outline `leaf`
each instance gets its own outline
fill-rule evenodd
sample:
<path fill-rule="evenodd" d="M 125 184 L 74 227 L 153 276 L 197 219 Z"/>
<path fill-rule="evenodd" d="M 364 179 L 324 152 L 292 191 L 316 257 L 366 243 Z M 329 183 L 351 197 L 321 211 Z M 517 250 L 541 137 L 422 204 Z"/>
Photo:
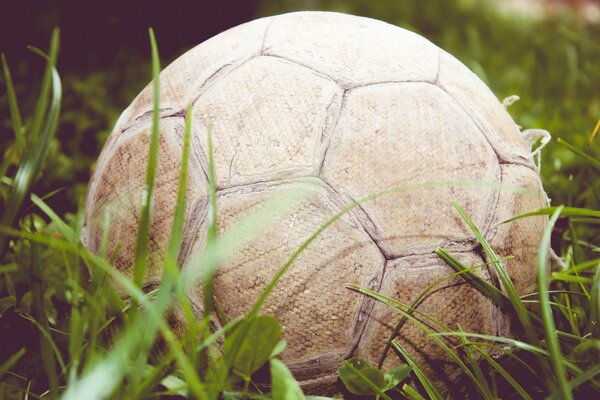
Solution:
<path fill-rule="evenodd" d="M 269 358 L 273 358 L 280 354 L 286 348 L 287 344 L 287 342 L 283 339 L 279 341 L 276 346 L 271 353 L 269 357 Z"/>
<path fill-rule="evenodd" d="M 12 307 L 16 306 L 16 297 L 14 296 L 8 296 L 0 298 L 0 318 L 2 317 L 3 313 Z"/>
<path fill-rule="evenodd" d="M 358 395 L 376 395 L 386 390 L 382 388 L 386 385 L 386 382 L 382 371 L 372 366 L 365 360 L 356 357 L 345 361 L 342 366 L 338 368 L 337 372 L 347 389 L 352 393 Z"/>
<path fill-rule="evenodd" d="M 412 400 L 425 400 L 425 398 L 421 396 L 417 390 L 407 384 L 404 384 L 402 388 L 402 394 L 406 396 L 408 398 Z"/>
<path fill-rule="evenodd" d="M 296 380 L 284 362 L 277 359 L 270 359 L 270 367 L 272 383 L 272 399 L 291 400 L 301 400 L 305 398 L 301 389 Z"/>
<path fill-rule="evenodd" d="M 22 356 L 26 353 L 26 349 L 25 348 L 21 348 L 20 350 L 13 354 L 13 355 L 0 365 L 0 377 L 2 377 L 6 371 L 8 371 L 13 365 L 17 363 Z"/>
<path fill-rule="evenodd" d="M 386 391 L 398 386 L 399 383 L 406 379 L 411 371 L 411 367 L 408 365 L 400 365 L 385 372 L 384 376 L 385 384 L 382 390 Z"/>
<path fill-rule="evenodd" d="M 244 378 L 248 378 L 262 366 L 269 358 L 271 354 L 281 340 L 281 329 L 276 319 L 271 316 L 259 316 L 255 317 L 250 317 L 241 323 L 225 341 L 224 346 L 224 353 L 226 354 L 232 350 L 234 344 L 237 342 L 240 335 L 244 336 L 233 362 L 232 366 L 235 373 Z"/>
<path fill-rule="evenodd" d="M 574 362 L 578 364 L 583 364 L 600 365 L 600 340 L 596 339 L 591 340 L 582 342 L 574 348 L 571 354 L 571 357 Z"/>

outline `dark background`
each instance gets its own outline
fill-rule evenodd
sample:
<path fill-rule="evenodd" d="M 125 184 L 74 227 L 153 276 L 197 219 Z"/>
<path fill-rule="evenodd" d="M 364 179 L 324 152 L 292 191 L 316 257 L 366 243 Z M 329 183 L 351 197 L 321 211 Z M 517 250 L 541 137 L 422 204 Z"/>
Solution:
<path fill-rule="evenodd" d="M 60 70 L 88 70 L 110 67 L 121 52 L 132 52 L 149 53 L 148 27 L 154 28 L 162 57 L 168 59 L 176 57 L 183 49 L 187 49 L 228 28 L 253 19 L 259 0 L 217 0 L 169 1 L 109 0 L 98 1 L 54 0 L 0 0 L 0 52 L 4 52 L 9 60 L 21 60 L 29 57 L 26 45 L 32 45 L 45 49 L 53 27 L 61 26 L 61 49 L 58 66 Z"/>

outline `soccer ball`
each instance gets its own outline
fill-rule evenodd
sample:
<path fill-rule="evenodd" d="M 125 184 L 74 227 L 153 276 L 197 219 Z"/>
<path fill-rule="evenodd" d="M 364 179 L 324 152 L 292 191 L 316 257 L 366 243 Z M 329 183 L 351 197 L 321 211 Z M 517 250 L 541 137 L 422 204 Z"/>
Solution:
<path fill-rule="evenodd" d="M 297 12 L 252 21 L 227 31 L 195 47 L 167 67 L 161 74 L 160 145 L 150 244 L 150 264 L 144 283 L 155 284 L 159 281 L 175 207 L 186 107 L 191 104 L 193 130 L 184 240 L 178 261 L 185 272 L 206 241 L 208 176 L 207 130 L 212 126 L 220 232 L 226 231 L 246 216 L 264 208 L 280 189 L 300 184 L 309 193 L 252 236 L 217 269 L 214 294 L 228 319 L 246 313 L 279 267 L 324 222 L 354 202 L 376 192 L 396 187 L 403 188 L 365 202 L 343 215 L 302 252 L 265 303 L 262 311 L 278 317 L 288 346 L 281 356 L 305 388 L 326 387 L 336 380 L 339 357 L 358 356 L 376 362 L 400 317 L 392 308 L 347 288 L 350 283 L 371 289 L 410 305 L 429 284 L 453 272 L 434 252 L 443 246 L 470 267 L 489 262 L 467 226 L 450 203 L 454 200 L 465 209 L 498 254 L 512 257 L 505 265 L 521 295 L 534 285 L 534 264 L 546 217 L 535 217 L 500 225 L 506 218 L 545 206 L 545 197 L 531 153 L 519 129 L 486 85 L 460 62 L 419 35 L 374 19 L 329 12 Z M 152 89 L 150 84 L 122 114 L 101 154 L 89 187 L 85 209 L 84 243 L 93 251 L 99 251 L 107 214 L 110 218 L 108 237 L 109 251 L 119 249 L 114 262 L 120 271 L 131 273 L 151 129 Z M 495 335 L 510 335 L 509 321 L 498 308 L 461 278 L 451 278 L 434 287 L 417 309 L 449 327 Z M 452 381 L 458 370 L 416 325 L 409 323 L 400 330 L 399 341 L 435 380 Z M 500 287 L 493 269 L 484 265 L 477 270 L 481 277 Z M 202 298 L 200 289 L 188 293 L 193 304 L 201 308 Z M 387 368 L 402 362 L 392 351 L 383 363 Z"/>

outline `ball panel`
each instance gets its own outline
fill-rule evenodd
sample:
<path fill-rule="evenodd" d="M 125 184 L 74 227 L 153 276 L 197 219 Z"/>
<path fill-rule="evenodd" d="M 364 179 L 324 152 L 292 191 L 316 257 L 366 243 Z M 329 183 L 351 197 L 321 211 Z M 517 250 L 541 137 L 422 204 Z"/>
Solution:
<path fill-rule="evenodd" d="M 331 115 L 335 110 L 335 99 L 341 98 L 341 89 L 332 81 L 305 68 L 286 61 L 270 57 L 257 57 L 238 68 L 225 79 L 218 81 L 198 99 L 193 108 L 194 125 L 201 134 L 195 136 L 201 147 L 206 149 L 206 132 L 211 125 L 214 147 L 214 157 L 217 174 L 217 187 L 222 188 L 256 182 L 315 174 L 323 152 L 321 142 L 322 135 L 330 126 Z"/>
<path fill-rule="evenodd" d="M 148 124 L 120 138 L 111 153 L 104 153 L 104 159 L 92 178 L 88 194 L 84 228 L 90 250 L 97 253 L 102 238 L 105 214 L 109 219 L 110 231 L 108 245 L 108 254 L 112 254 L 118 248 L 115 264 L 120 271 L 130 275 L 134 257 L 141 204 L 145 181 L 151 130 Z M 149 250 L 150 258 L 145 283 L 157 282 L 162 274 L 162 262 L 165 257 L 174 214 L 181 167 L 181 145 L 178 137 L 183 131 L 183 120 L 170 118 L 160 121 L 161 131 L 154 197 L 154 203 L 150 234 Z M 188 181 L 186 216 L 186 220 L 190 220 L 191 202 L 205 196 L 207 184 L 191 165 Z"/>
<path fill-rule="evenodd" d="M 331 225 L 308 247 L 299 256 L 264 304 L 262 312 L 276 316 L 281 323 L 288 346 L 281 357 L 293 365 L 309 360 L 314 363 L 315 359 L 331 370 L 322 372 L 333 372 L 338 364 L 334 354 L 349 354 L 356 343 L 372 302 L 348 290 L 345 285 L 351 283 L 369 287 L 378 287 L 385 261 L 382 255 L 358 222 L 349 214 Z M 215 294 L 227 317 L 232 318 L 247 312 L 277 271 L 298 247 L 326 221 L 344 206 L 317 178 L 303 180 L 311 192 L 295 206 L 273 221 L 268 228 L 252 233 L 242 250 L 230 255 L 226 262 L 221 263 L 215 277 Z M 242 191 L 237 189 L 219 192 L 219 232 L 225 231 L 242 218 L 265 206 L 265 202 L 286 187 L 287 183 L 277 184 L 254 184 Z M 196 242 L 195 253 L 203 248 L 205 226 Z M 201 304 L 201 289 L 190 294 L 194 302 Z M 317 372 L 314 367 L 308 375 Z M 318 378 L 317 375 L 304 378 Z"/>
<path fill-rule="evenodd" d="M 475 332 L 496 335 L 505 318 L 491 302 L 461 278 L 455 277 L 436 285 L 416 308 L 418 312 L 439 321 L 451 329 L 455 329 L 459 326 L 467 332 Z M 379 293 L 405 304 L 410 305 L 419 298 L 430 284 L 455 272 L 435 255 L 420 255 L 389 261 L 386 266 L 383 282 Z M 451 380 L 458 372 L 444 352 L 433 340 L 426 338 L 426 333 L 414 323 L 406 321 L 397 338 L 402 346 L 411 354 L 430 377 L 437 381 Z M 367 322 L 365 330 L 355 354 L 377 363 L 389 338 L 403 317 L 390 306 L 377 302 Z M 456 257 L 467 266 L 475 266 L 484 264 L 482 260 L 476 253 L 454 253 Z M 396 366 L 402 362 L 392 348 L 385 359 L 384 368 L 390 368 Z M 441 330 L 416 312 L 411 315 L 435 331 Z M 489 273 L 485 267 L 474 271 L 489 282 Z"/>
<path fill-rule="evenodd" d="M 264 37 L 270 18 L 262 18 L 238 26 L 213 37 L 188 51 L 178 58 L 164 69 L 160 75 L 160 103 L 162 115 L 166 115 L 184 110 L 197 96 L 200 89 L 206 82 L 214 79 L 260 53 Z M 123 113 L 116 124 L 114 134 L 119 134 L 119 130 L 125 129 L 141 118 L 150 118 L 153 107 L 153 93 L 152 82 L 150 82 Z"/>
<path fill-rule="evenodd" d="M 453 199 L 465 208 L 478 226 L 485 229 L 491 222 L 490 210 L 495 199 L 496 190 L 483 184 L 479 187 L 460 185 L 456 181 L 473 181 L 496 182 L 500 180 L 497 158 L 477 128 L 460 108 L 442 91 L 433 85 L 424 83 L 406 83 L 402 84 L 368 86 L 348 92 L 346 102 L 327 153 L 322 173 L 325 180 L 347 199 L 358 199 L 386 189 L 422 183 L 438 183 L 426 188 L 415 188 L 401 192 L 395 192 L 364 203 L 362 207 L 366 214 L 357 213 L 365 227 L 389 258 L 430 253 L 438 246 L 445 245 L 456 248 L 473 248 L 472 235 L 450 203 Z"/>
<path fill-rule="evenodd" d="M 540 241 L 548 221 L 547 216 L 535 216 L 496 226 L 494 230 L 490 232 L 487 238 L 499 256 L 513 256 L 515 257 L 503 263 L 520 294 L 530 293 L 534 287 L 536 282 L 535 267 Z M 538 173 L 529 168 L 518 165 L 502 164 L 502 181 L 503 185 L 495 214 L 499 223 L 520 214 L 536 210 L 548 205 L 543 191 Z"/>
<path fill-rule="evenodd" d="M 429 41 L 418 35 L 393 25 L 377 20 L 338 13 L 320 12 L 298 12 L 279 16 L 273 19 L 266 36 L 264 52 L 291 60 L 315 69 L 337 81 L 345 88 L 369 84 L 375 82 L 398 81 L 434 81 L 437 71 L 439 49 Z"/>
<path fill-rule="evenodd" d="M 442 51 L 440 55 L 440 67 L 437 85 L 447 92 L 456 100 L 482 131 L 502 162 L 516 163 L 525 165 L 533 166 L 529 148 L 522 136 L 519 129 L 506 110 L 487 86 L 479 78 L 457 59 L 449 54 Z"/>

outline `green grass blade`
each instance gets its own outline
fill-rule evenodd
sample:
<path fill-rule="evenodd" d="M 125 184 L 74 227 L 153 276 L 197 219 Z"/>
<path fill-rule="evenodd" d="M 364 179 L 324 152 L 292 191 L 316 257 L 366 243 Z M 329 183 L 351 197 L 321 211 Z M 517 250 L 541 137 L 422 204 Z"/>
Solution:
<path fill-rule="evenodd" d="M 459 270 L 452 274 L 447 275 L 429 284 L 411 304 L 409 309 L 407 311 L 410 315 L 426 297 L 430 291 L 436 287 L 441 283 L 460 275 L 460 276 L 469 273 L 478 278 L 479 278 L 473 271 L 480 268 L 485 265 L 485 264 L 468 268 L 455 258 L 443 250 L 441 250 L 442 254 L 447 255 L 448 259 L 460 266 Z M 408 320 L 409 319 L 403 316 L 395 327 L 390 335 L 385 347 L 384 348 L 378 362 L 378 368 L 381 369 L 392 344 L 393 339 L 399 335 L 401 329 Z M 347 288 L 357 289 L 350 284 Z"/>
<path fill-rule="evenodd" d="M 583 384 L 594 379 L 598 375 L 600 375 L 600 364 L 598 364 L 577 375 L 569 382 L 569 386 L 571 390 L 574 390 Z M 549 397 L 549 399 L 561 399 L 560 394 L 554 394 Z"/>
<path fill-rule="evenodd" d="M 596 339 L 600 339 L 600 264 L 597 265 L 595 275 L 594 275 L 592 287 L 590 295 L 590 316 L 591 334 L 592 338 Z"/>
<path fill-rule="evenodd" d="M 26 352 L 26 348 L 21 348 L 21 349 L 12 355 L 5 361 L 0 365 L 0 377 L 1 377 L 24 356 Z"/>
<path fill-rule="evenodd" d="M 473 382 L 477 389 L 480 393 L 485 391 L 481 384 L 463 361 L 450 346 L 442 340 L 440 340 L 438 335 L 423 322 L 412 315 L 413 313 L 418 315 L 442 329 L 446 332 L 451 332 L 450 328 L 443 324 L 439 321 L 415 309 L 410 310 L 410 306 L 381 294 L 372 290 L 354 285 L 347 285 L 352 289 L 369 296 L 391 307 L 401 315 L 407 318 L 418 328 L 428 335 L 464 372 Z M 411 311 L 410 314 L 407 310 Z"/>
<path fill-rule="evenodd" d="M 585 208 L 569 207 L 559 206 L 563 208 L 562 209 L 561 216 L 579 217 L 583 217 L 593 219 L 600 219 L 600 211 L 593 210 Z M 514 221 L 520 219 L 532 216 L 546 215 L 550 216 L 560 207 L 556 206 L 557 207 L 545 207 L 531 212 L 523 213 L 506 220 L 500 223 L 502 224 Z"/>
<path fill-rule="evenodd" d="M 489 364 L 510 384 L 521 397 L 523 399 L 528 400 L 532 400 L 532 398 L 527 392 L 512 376 L 512 375 L 483 350 L 478 347 L 480 346 L 473 346 L 481 355 L 482 357 L 486 359 Z"/>
<path fill-rule="evenodd" d="M 74 232 L 72 228 L 65 223 L 50 207 L 39 197 L 35 194 L 31 193 L 31 200 L 43 213 L 47 215 L 50 219 L 56 226 L 61 235 L 68 241 L 72 243 L 75 243 L 74 239 L 77 237 Z"/>
<path fill-rule="evenodd" d="M 462 346 L 465 350 L 467 360 L 469 363 L 476 379 L 480 382 L 482 391 L 481 390 L 480 394 L 482 398 L 491 400 L 497 398 L 492 392 L 480 366 L 480 360 L 476 359 L 475 355 L 472 348 L 474 347 L 477 349 L 476 345 L 468 340 L 466 336 L 461 334 L 463 331 L 459 326 L 457 330 L 458 336 L 462 344 Z"/>
<path fill-rule="evenodd" d="M 11 76 L 10 70 L 6 61 L 4 53 L 2 53 L 1 56 L 3 67 L 4 76 L 6 84 L 8 103 L 13 127 L 13 131 L 15 136 L 18 153 L 20 158 L 22 157 L 26 148 L 26 139 L 24 133 L 22 121 L 18 105 L 18 103 Z"/>
<path fill-rule="evenodd" d="M 392 343 L 394 348 L 402 357 L 406 362 L 412 369 L 412 371 L 416 376 L 420 383 L 422 384 L 431 400 L 443 400 L 444 398 L 438 390 L 435 385 L 426 374 L 404 348 L 400 344 L 395 338 Z"/>
<path fill-rule="evenodd" d="M 32 313 L 40 329 L 41 334 L 39 340 L 42 363 L 48 379 L 50 387 L 50 396 L 55 399 L 58 395 L 58 379 L 56 369 L 55 359 L 52 347 L 56 347 L 50 335 L 48 333 L 48 322 L 45 310 L 44 298 L 45 290 L 41 262 L 39 258 L 39 252 L 37 243 L 31 242 L 31 259 L 30 261 L 31 269 L 29 278 L 32 296 Z M 35 233 L 35 228 L 32 217 L 30 230 Z"/>
<path fill-rule="evenodd" d="M 133 275 L 133 282 L 139 287 L 141 287 L 144 279 L 146 267 L 148 260 L 148 244 L 150 237 L 150 231 L 154 189 L 157 165 L 158 163 L 159 141 L 160 129 L 159 125 L 160 111 L 159 105 L 160 99 L 160 61 L 156 42 L 153 30 L 150 27 L 149 32 L 151 45 L 152 61 L 153 106 L 153 118 L 146 176 L 141 208 L 136 242 Z"/>
<path fill-rule="evenodd" d="M 44 73 L 40 94 L 35 109 L 29 143 L 37 144 L 44 121 L 44 117 L 48 108 L 49 96 L 52 78 L 52 69 L 56 63 L 59 47 L 59 38 L 60 32 L 58 28 L 55 28 L 52 33 L 48 55 L 48 66 Z M 37 53 L 42 53 L 37 49 L 28 45 L 29 49 Z"/>
<path fill-rule="evenodd" d="M 585 152 L 572 145 L 560 138 L 557 139 L 557 140 L 559 144 L 560 144 L 586 161 L 592 166 L 598 169 L 600 169 L 600 161 L 597 159 L 591 156 Z"/>
<path fill-rule="evenodd" d="M 407 398 L 411 400 L 427 400 L 422 396 L 421 396 L 419 392 L 411 386 L 407 384 L 404 384 L 401 390 L 401 393 Z"/>
<path fill-rule="evenodd" d="M 207 242 L 205 250 L 204 279 L 203 277 L 204 290 L 203 305 L 204 318 L 209 318 L 212 311 L 213 295 L 213 280 L 216 267 L 217 249 L 217 241 L 218 213 L 216 191 L 216 172 L 215 172 L 213 147 L 211 127 L 210 125 L 207 133 L 208 153 L 208 178 L 209 182 L 208 199 L 208 223 Z"/>
<path fill-rule="evenodd" d="M 549 254 L 550 240 L 552 229 L 556 221 L 561 213 L 562 209 L 560 206 L 552 215 L 543 235 L 537 261 L 537 270 L 541 312 L 544 328 L 546 343 L 550 353 L 550 359 L 553 367 L 559 390 L 563 399 L 572 399 L 573 395 L 568 383 L 566 372 L 563 363 L 563 358 L 558 339 L 556 335 L 556 329 L 549 298 L 548 290 L 549 282 L 546 266 L 547 258 L 546 254 Z"/>
<path fill-rule="evenodd" d="M 525 307 L 508 273 L 493 249 L 476 226 L 470 217 L 463 208 L 453 201 L 452 203 L 465 223 L 467 224 L 485 252 L 500 281 L 521 324 L 524 332 L 530 342 L 536 344 L 540 343 L 537 336 L 528 311 Z M 545 360 L 540 360 L 542 365 L 546 365 Z"/>
<path fill-rule="evenodd" d="M 191 133 L 192 127 L 191 110 L 191 106 L 188 106 L 186 113 L 182 153 L 181 169 L 177 195 L 176 205 L 175 209 L 171 233 L 168 246 L 166 261 L 166 270 L 177 270 L 177 260 L 181 245 L 183 232 L 186 204 L 187 183 L 191 143 Z"/>
<path fill-rule="evenodd" d="M 71 314 L 69 322 L 69 349 L 70 361 L 69 382 L 74 381 L 78 373 L 83 349 L 86 326 L 85 315 L 82 314 L 80 299 L 82 297 L 79 256 L 75 254 L 71 254 L 71 259 L 67 266 L 68 271 L 74 284 L 72 285 L 71 308 Z M 79 247 L 81 244 L 79 239 L 83 223 L 81 210 L 77 216 L 79 217 L 75 220 L 75 226 L 73 238 L 71 240 L 75 238 L 73 244 Z"/>
<path fill-rule="evenodd" d="M 509 298 L 495 286 L 490 284 L 472 271 L 444 249 L 438 247 L 435 252 L 443 260 L 454 270 L 461 273 L 461 275 L 466 281 L 480 292 L 490 299 L 498 306 L 504 308 L 511 308 L 512 306 Z"/>
<path fill-rule="evenodd" d="M 52 100 L 45 124 L 41 139 L 34 147 L 32 151 L 27 154 L 27 158 L 23 160 L 18 169 L 14 179 L 5 209 L 0 220 L 0 225 L 8 226 L 12 226 L 22 204 L 33 183 L 41 170 L 45 160 L 50 143 L 55 133 L 58 121 L 62 96 L 61 82 L 58 73 L 52 63 L 52 58 L 48 57 L 48 63 L 47 68 L 50 72 L 52 88 Z M 0 258 L 4 253 L 8 237 L 4 235 L 0 235 Z M 57 35 L 53 35 L 51 49 L 57 46 Z"/>

